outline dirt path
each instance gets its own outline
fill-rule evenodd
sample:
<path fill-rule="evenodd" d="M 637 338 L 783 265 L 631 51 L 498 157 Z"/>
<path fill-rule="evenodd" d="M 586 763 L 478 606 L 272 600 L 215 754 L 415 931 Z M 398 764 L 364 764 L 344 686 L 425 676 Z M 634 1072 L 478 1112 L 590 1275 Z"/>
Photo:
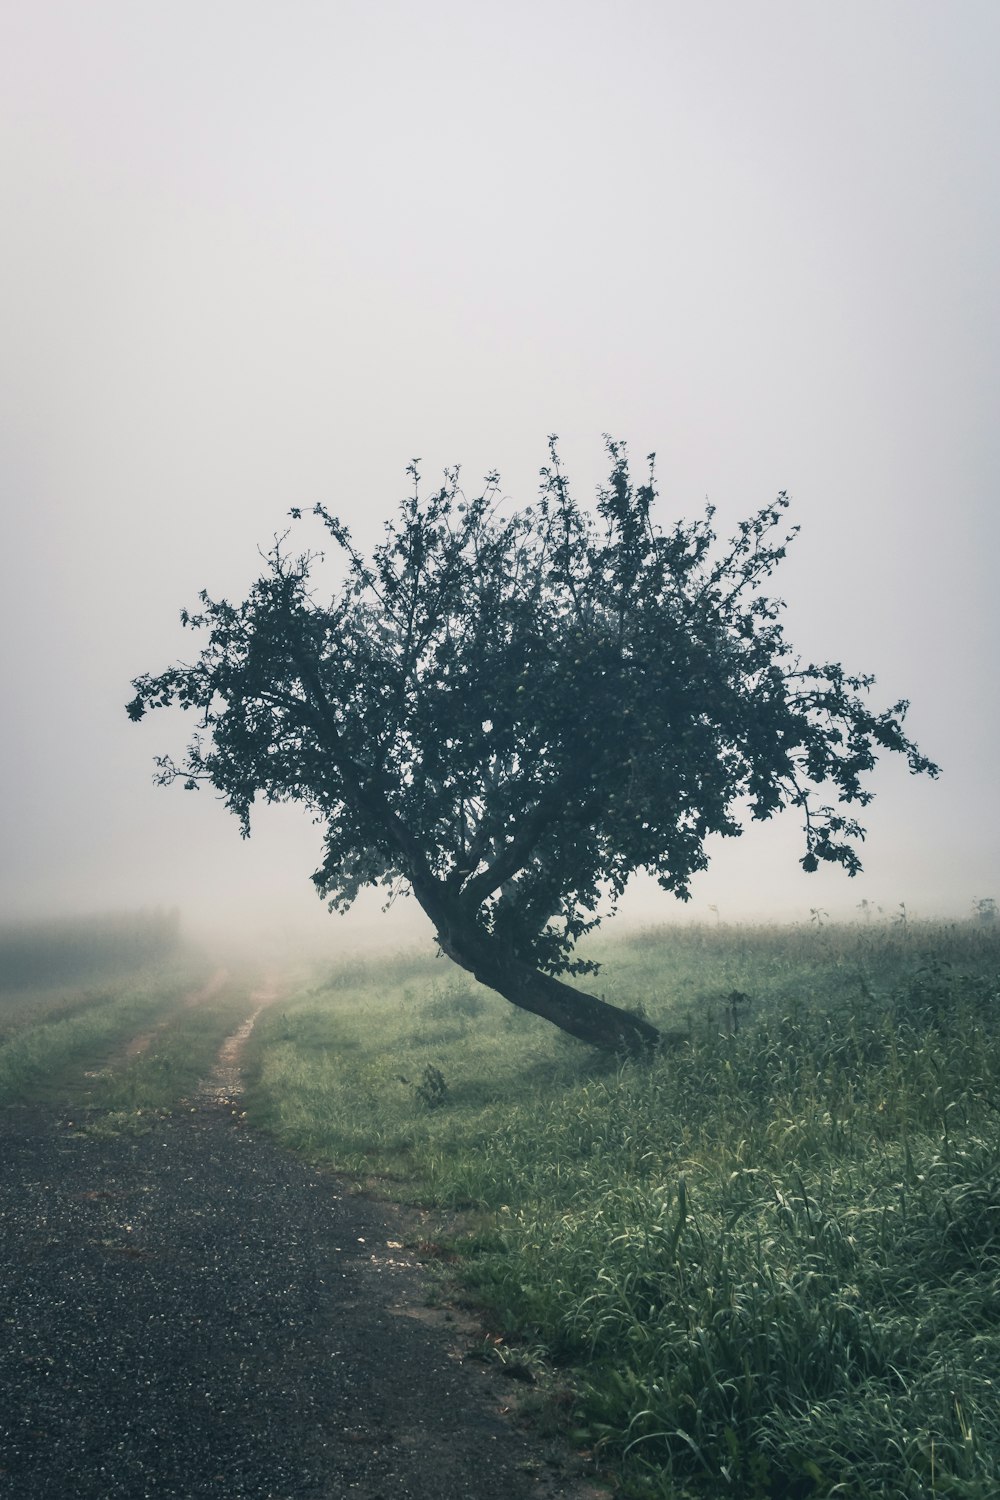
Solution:
<path fill-rule="evenodd" d="M 144 1135 L 96 1136 L 36 1110 L 12 1109 L 0 1115 L 0 1389 L 0 1496 L 24 1500 L 336 1500 L 549 1500 L 556 1495 L 581 1500 L 598 1492 L 551 1461 L 557 1458 L 503 1415 L 510 1389 L 497 1372 L 460 1356 L 448 1331 L 421 1318 L 427 1289 L 422 1269 L 400 1248 L 401 1231 L 391 1208 L 346 1193 L 336 1179 L 295 1160 L 268 1141 L 234 1127 L 231 1101 L 238 1090 L 239 1039 L 267 1000 L 258 992 L 247 1023 L 228 1040 L 195 1108 L 152 1122 Z"/>
<path fill-rule="evenodd" d="M 220 1048 L 212 1073 L 200 1083 L 193 1097 L 195 1104 L 214 1104 L 232 1107 L 237 1103 L 243 1090 L 243 1081 L 241 1067 L 244 1050 L 258 1018 L 263 1010 L 277 1000 L 279 991 L 273 982 L 268 981 L 252 993 L 250 1000 L 253 1009 L 238 1029 L 225 1039 Z"/>
<path fill-rule="evenodd" d="M 205 985 L 191 991 L 154 1026 L 130 1038 L 127 1042 L 118 1044 L 106 1054 L 100 1062 L 84 1071 L 83 1078 L 90 1082 L 105 1078 L 121 1067 L 143 1056 L 151 1047 L 157 1038 L 180 1013 L 211 1001 L 223 987 L 229 976 L 225 969 L 218 969 Z"/>
<path fill-rule="evenodd" d="M 209 1002 L 220 992 L 228 977 L 228 971 L 219 968 L 204 986 L 189 993 L 178 1006 L 177 1010 L 173 1011 L 156 1026 L 132 1038 L 121 1051 L 121 1059 L 128 1062 L 140 1057 L 149 1050 L 157 1036 L 167 1027 L 179 1011 L 191 1009 Z M 113 1070 L 113 1063 L 108 1066 L 107 1072 Z"/>

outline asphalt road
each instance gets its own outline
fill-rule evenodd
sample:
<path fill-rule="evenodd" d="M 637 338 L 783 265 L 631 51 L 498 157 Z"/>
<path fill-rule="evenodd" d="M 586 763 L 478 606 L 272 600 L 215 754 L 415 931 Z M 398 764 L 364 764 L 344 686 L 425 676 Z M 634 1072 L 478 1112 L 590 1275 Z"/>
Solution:
<path fill-rule="evenodd" d="M 550 1456 L 502 1411 L 504 1381 L 481 1365 L 463 1361 L 447 1331 L 416 1316 L 427 1300 L 424 1273 L 395 1243 L 399 1232 L 390 1208 L 346 1192 L 336 1178 L 297 1161 L 268 1141 L 236 1126 L 224 1106 L 208 1106 L 153 1122 L 145 1134 L 99 1136 L 41 1111 L 13 1108 L 0 1113 L 0 1496 L 26 1500 L 289 1500 L 354 1496 L 367 1500 L 523 1500 L 594 1493 L 546 1462 Z"/>

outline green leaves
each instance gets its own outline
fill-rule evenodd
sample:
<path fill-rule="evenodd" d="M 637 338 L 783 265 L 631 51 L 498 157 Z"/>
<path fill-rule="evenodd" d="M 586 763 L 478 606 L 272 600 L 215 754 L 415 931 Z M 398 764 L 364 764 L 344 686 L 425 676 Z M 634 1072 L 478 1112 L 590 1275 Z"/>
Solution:
<path fill-rule="evenodd" d="M 361 556 L 344 522 L 320 505 L 313 510 L 333 553 L 289 555 L 287 534 L 267 554 L 265 573 L 238 606 L 202 595 L 198 614 L 181 616 L 205 640 L 198 662 L 136 679 L 128 717 L 173 703 L 197 713 L 200 730 L 182 763 L 160 760 L 160 780 L 214 785 L 247 832 L 254 799 L 300 801 L 325 828 L 324 858 L 313 880 L 333 906 L 346 907 L 364 885 L 408 882 L 439 928 L 462 922 L 551 974 L 572 968 L 573 945 L 640 867 L 683 898 L 711 833 L 736 835 L 738 808 L 764 819 L 786 805 L 800 808 L 805 824 L 804 870 L 827 860 L 855 874 L 863 829 L 838 809 L 871 800 L 863 781 L 881 750 L 904 754 L 913 772 L 938 772 L 903 732 L 906 701 L 877 714 L 864 701 L 872 679 L 849 676 L 839 664 L 800 666 L 783 634 L 780 603 L 761 592 L 796 530 L 783 531 L 789 498 L 782 493 L 719 547 L 710 508 L 701 519 L 660 528 L 652 455 L 644 483 L 633 483 L 625 444 L 606 439 L 611 472 L 592 513 L 573 500 L 552 439 L 536 505 L 518 511 L 503 498 L 496 473 L 476 498 L 463 493 L 456 468 L 424 499 L 416 461 L 408 469 L 413 485 L 370 557 Z M 295 507 L 292 529 L 309 522 Z"/>

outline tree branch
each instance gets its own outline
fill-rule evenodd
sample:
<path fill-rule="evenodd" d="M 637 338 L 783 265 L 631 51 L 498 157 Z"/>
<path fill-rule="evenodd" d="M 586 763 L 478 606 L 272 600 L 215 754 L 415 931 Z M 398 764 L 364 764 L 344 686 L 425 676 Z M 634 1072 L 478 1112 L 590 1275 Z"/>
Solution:
<path fill-rule="evenodd" d="M 485 870 L 471 879 L 461 892 L 463 906 L 478 907 L 523 868 L 545 828 L 556 820 L 565 807 L 567 798 L 579 783 L 579 777 L 567 776 L 542 792 L 534 808 L 527 814 L 514 836 L 497 857 Z"/>
<path fill-rule="evenodd" d="M 423 851 L 382 793 L 374 789 L 364 767 L 358 764 L 346 749 L 331 707 L 314 668 L 299 652 L 291 647 L 290 654 L 304 688 L 311 698 L 319 718 L 319 732 L 326 740 L 326 746 L 358 807 L 379 825 L 403 857 L 408 875 L 414 883 L 427 886 L 428 890 L 439 887 L 440 883 L 431 870 Z"/>

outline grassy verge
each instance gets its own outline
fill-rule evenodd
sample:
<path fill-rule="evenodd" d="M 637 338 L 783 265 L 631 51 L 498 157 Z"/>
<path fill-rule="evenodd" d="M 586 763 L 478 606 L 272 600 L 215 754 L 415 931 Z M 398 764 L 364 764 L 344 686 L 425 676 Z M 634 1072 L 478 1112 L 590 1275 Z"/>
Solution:
<path fill-rule="evenodd" d="M 66 992 L 35 1009 L 25 1004 L 17 1009 L 16 1018 L 0 1047 L 0 1105 L 57 1096 L 86 1069 L 100 1063 L 137 1033 L 158 1023 L 204 975 L 190 967 L 172 967 L 166 971 L 141 972 L 108 985 L 81 992 Z M 9 1023 L 14 1019 L 14 1009 L 4 1012 Z"/>
<path fill-rule="evenodd" d="M 252 1115 L 288 1143 L 355 1173 L 395 1178 L 397 1193 L 471 1211 L 462 1271 L 501 1331 L 567 1372 L 577 1435 L 616 1465 L 625 1494 L 671 1500 L 717 1497 L 992 1497 L 1000 1492 L 1000 940 L 987 929 L 873 926 L 869 929 L 661 931 L 607 949 L 600 983 L 617 1003 L 641 1000 L 655 1021 L 689 1022 L 691 1045 L 648 1065 L 613 1066 L 431 962 L 334 975 L 263 1019 L 253 1044 Z"/>
<path fill-rule="evenodd" d="M 19 1035 L 33 1028 L 82 1013 L 121 988 L 120 982 L 110 987 L 61 985 L 50 989 L 7 990 L 0 999 L 0 1049 Z"/>

